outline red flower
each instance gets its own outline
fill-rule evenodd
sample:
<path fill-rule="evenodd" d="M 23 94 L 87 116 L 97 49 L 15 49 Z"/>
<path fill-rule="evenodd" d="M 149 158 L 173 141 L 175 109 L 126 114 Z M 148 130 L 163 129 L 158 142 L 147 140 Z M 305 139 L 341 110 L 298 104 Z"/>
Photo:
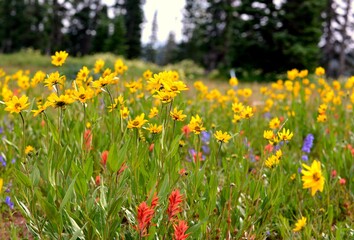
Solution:
<path fill-rule="evenodd" d="M 170 221 L 174 219 L 174 218 L 181 210 L 180 206 L 179 206 L 182 201 L 183 197 L 180 193 L 178 189 L 172 192 L 169 197 L 169 203 L 167 211 L 169 218 Z"/>
<path fill-rule="evenodd" d="M 179 173 L 181 176 L 186 175 L 187 171 L 186 172 L 185 168 L 182 168 L 179 172 Z"/>
<path fill-rule="evenodd" d="M 346 179 L 342 178 L 340 178 L 339 183 L 341 185 L 345 185 L 346 183 Z"/>
<path fill-rule="evenodd" d="M 182 127 L 182 131 L 187 138 L 188 138 L 191 131 L 188 125 L 186 125 Z"/>
<path fill-rule="evenodd" d="M 85 130 L 84 135 L 84 139 L 85 149 L 89 151 L 92 149 L 92 134 L 90 129 L 86 129 L 88 130 Z"/>
<path fill-rule="evenodd" d="M 337 174 L 336 170 L 332 170 L 331 173 L 331 177 L 334 178 L 335 178 Z"/>
<path fill-rule="evenodd" d="M 152 152 L 154 148 L 154 143 L 152 143 L 149 147 L 149 151 Z"/>
<path fill-rule="evenodd" d="M 128 167 L 125 162 L 123 162 L 120 168 L 117 173 L 117 175 L 120 175 L 127 167 L 128 169 Z"/>
<path fill-rule="evenodd" d="M 137 211 L 137 215 L 138 227 L 137 227 L 140 236 L 146 236 L 147 234 L 147 230 L 150 225 L 154 213 L 154 209 L 153 209 L 146 204 L 146 202 L 142 202 L 138 207 Z"/>
<path fill-rule="evenodd" d="M 108 157 L 108 153 L 110 153 L 106 150 L 102 152 L 101 157 L 101 164 L 105 166 L 106 166 L 107 159 Z"/>
<path fill-rule="evenodd" d="M 151 202 L 151 208 L 154 209 L 155 209 L 158 204 L 159 198 L 156 193 L 157 192 L 155 192 Z"/>
<path fill-rule="evenodd" d="M 187 238 L 189 234 L 185 234 L 188 228 L 188 226 L 186 222 L 182 220 L 180 220 L 177 225 L 174 225 L 174 240 L 183 240 L 187 239 Z"/>
<path fill-rule="evenodd" d="M 268 152 L 269 153 L 273 151 L 273 145 L 271 144 L 267 144 L 269 145 L 266 145 L 264 149 L 264 153 Z"/>
<path fill-rule="evenodd" d="M 97 175 L 95 181 L 96 185 L 100 185 L 100 175 Z"/>

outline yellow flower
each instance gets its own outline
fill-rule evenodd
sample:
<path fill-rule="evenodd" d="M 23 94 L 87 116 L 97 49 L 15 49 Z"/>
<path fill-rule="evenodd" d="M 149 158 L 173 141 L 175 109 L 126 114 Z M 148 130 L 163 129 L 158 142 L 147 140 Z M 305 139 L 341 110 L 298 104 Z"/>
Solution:
<path fill-rule="evenodd" d="M 143 77 L 147 80 L 151 78 L 153 73 L 149 70 L 147 70 L 143 73 Z"/>
<path fill-rule="evenodd" d="M 325 69 L 321 67 L 317 67 L 315 71 L 315 73 L 317 76 L 321 76 L 325 74 Z"/>
<path fill-rule="evenodd" d="M 33 116 L 34 117 L 35 117 L 41 113 L 43 113 L 46 109 L 47 107 L 51 105 L 51 103 L 47 102 L 43 105 L 38 105 L 38 109 L 36 110 L 34 110 L 30 111 L 34 113 Z"/>
<path fill-rule="evenodd" d="M 274 129 L 276 129 L 280 127 L 280 119 L 279 121 L 278 117 L 276 117 L 272 119 L 269 124 L 269 128 Z"/>
<path fill-rule="evenodd" d="M 129 91 L 132 93 L 138 92 L 136 91 L 143 88 L 142 87 L 141 79 L 138 79 L 140 80 L 125 83 L 125 87 L 129 88 Z"/>
<path fill-rule="evenodd" d="M 187 116 L 183 114 L 183 110 L 179 110 L 175 107 L 173 111 L 170 111 L 170 115 L 174 121 L 184 121 L 186 117 Z"/>
<path fill-rule="evenodd" d="M 23 110 L 27 108 L 30 104 L 28 102 L 28 97 L 25 95 L 24 95 L 19 98 L 17 96 L 13 96 L 12 99 L 6 102 L 5 101 L 6 106 L 5 111 L 9 111 L 11 113 L 19 113 Z"/>
<path fill-rule="evenodd" d="M 228 143 L 228 142 L 231 138 L 231 135 L 230 135 L 226 132 L 223 133 L 222 131 L 216 131 L 216 133 L 214 135 L 218 142 L 223 143 L 223 142 Z"/>
<path fill-rule="evenodd" d="M 304 78 L 308 76 L 308 70 L 301 70 L 298 75 L 300 78 Z"/>
<path fill-rule="evenodd" d="M 119 78 L 115 77 L 115 73 L 112 73 L 104 77 L 100 77 L 99 80 L 97 80 L 92 83 L 92 87 L 95 88 L 101 88 L 105 86 L 110 84 L 114 84 L 117 83 Z"/>
<path fill-rule="evenodd" d="M 45 86 L 46 86 L 51 90 L 53 85 L 64 85 L 66 78 L 65 76 L 60 76 L 59 72 L 57 71 L 55 72 L 50 74 L 44 81 Z"/>
<path fill-rule="evenodd" d="M 158 114 L 158 109 L 155 107 L 154 107 L 150 109 L 150 112 L 148 116 L 149 118 L 153 118 L 157 116 Z"/>
<path fill-rule="evenodd" d="M 163 103 L 168 103 L 172 101 L 172 100 L 176 95 L 176 93 L 172 92 L 162 91 L 158 91 L 156 95 L 153 96 L 153 97 L 158 99 Z"/>
<path fill-rule="evenodd" d="M 326 122 L 327 120 L 327 115 L 325 114 L 319 114 L 317 117 L 317 122 Z"/>
<path fill-rule="evenodd" d="M 298 76 L 299 72 L 297 69 L 293 69 L 289 71 L 287 71 L 287 75 L 289 80 L 293 80 Z"/>
<path fill-rule="evenodd" d="M 235 114 L 234 113 L 232 122 L 235 123 L 236 123 L 240 122 L 241 118 L 241 116 L 237 114 Z"/>
<path fill-rule="evenodd" d="M 51 56 L 52 60 L 52 62 L 51 63 L 56 66 L 62 66 L 66 60 L 67 56 L 68 58 L 68 53 L 65 51 L 61 51 L 59 52 L 55 52 L 55 55 Z"/>
<path fill-rule="evenodd" d="M 32 152 L 34 152 L 34 148 L 30 145 L 28 145 L 27 147 L 26 145 L 25 152 L 26 155 L 31 155 Z"/>
<path fill-rule="evenodd" d="M 70 96 L 66 94 L 58 96 L 54 93 L 52 93 L 47 99 L 49 103 L 48 103 L 49 105 L 55 107 L 53 108 L 57 108 L 59 107 L 64 108 L 65 106 L 70 104 L 74 102 L 74 99 L 70 97 Z"/>
<path fill-rule="evenodd" d="M 306 217 L 301 217 L 303 218 L 299 219 L 295 225 L 295 228 L 293 230 L 294 232 L 298 232 L 299 231 L 306 225 L 306 221 L 307 221 Z"/>
<path fill-rule="evenodd" d="M 45 78 L 46 74 L 42 71 L 39 71 L 35 73 L 35 74 L 31 80 L 31 86 L 34 87 L 39 83 L 43 81 Z"/>
<path fill-rule="evenodd" d="M 77 75 L 76 80 L 79 80 L 86 81 L 87 77 L 89 76 L 90 70 L 85 66 L 83 66 L 82 69 L 80 69 Z"/>
<path fill-rule="evenodd" d="M 122 107 L 124 108 L 121 108 L 120 112 L 122 119 L 124 119 L 128 118 L 129 115 L 129 111 L 127 107 Z"/>
<path fill-rule="evenodd" d="M 0 194 L 2 191 L 3 183 L 3 179 L 1 177 L 0 179 Z"/>
<path fill-rule="evenodd" d="M 229 80 L 230 87 L 231 85 L 233 87 L 238 85 L 238 79 L 236 77 L 231 77 Z"/>
<path fill-rule="evenodd" d="M 263 137 L 268 140 L 272 140 L 275 136 L 272 130 L 264 130 Z"/>
<path fill-rule="evenodd" d="M 157 126 L 157 124 L 149 124 L 149 127 L 146 129 L 150 131 L 150 133 L 155 134 L 157 134 L 161 132 L 162 130 L 162 125 Z"/>
<path fill-rule="evenodd" d="M 142 127 L 147 121 L 148 123 L 148 121 L 144 119 L 145 115 L 143 112 L 141 115 L 136 117 L 134 120 L 130 120 L 127 127 L 130 129 L 134 128 L 138 128 L 137 129 Z"/>
<path fill-rule="evenodd" d="M 128 70 L 128 68 L 123 62 L 121 59 L 119 59 L 115 62 L 114 69 L 115 67 L 115 72 L 118 74 L 122 75 L 124 72 Z"/>
<path fill-rule="evenodd" d="M 241 102 L 239 103 L 233 103 L 232 105 L 232 109 L 234 113 L 240 113 L 242 110 L 243 112 L 244 106 Z"/>
<path fill-rule="evenodd" d="M 104 66 L 105 62 L 103 61 L 105 60 L 99 59 L 95 62 L 94 67 L 94 73 L 97 73 L 95 74 L 99 73 Z"/>
<path fill-rule="evenodd" d="M 206 129 L 203 127 L 203 123 L 201 118 L 200 118 L 198 114 L 194 117 L 193 115 L 192 118 L 188 126 L 189 126 L 190 130 L 194 132 L 194 133 L 198 135 L 199 134 Z"/>
<path fill-rule="evenodd" d="M 73 94 L 73 99 L 78 100 L 82 103 L 84 103 L 88 100 L 92 98 L 94 95 L 94 91 L 90 88 L 85 89 L 85 88 L 81 86 L 79 89 L 79 91 L 74 91 Z"/>
<path fill-rule="evenodd" d="M 274 166 L 279 164 L 279 162 L 280 162 L 278 157 L 275 155 L 271 155 L 270 158 L 269 156 L 265 162 L 265 166 L 269 168 L 275 167 Z"/>
<path fill-rule="evenodd" d="M 291 140 L 293 136 L 293 134 L 294 133 L 290 132 L 289 128 L 287 131 L 284 127 L 281 132 L 277 132 L 279 133 L 277 134 L 280 140 L 287 141 Z"/>
<path fill-rule="evenodd" d="M 305 164 L 301 165 L 305 168 L 300 172 L 304 175 L 302 177 L 303 184 L 303 188 L 311 188 L 311 195 L 314 196 L 317 191 L 323 192 L 324 183 L 325 179 L 322 175 L 321 168 L 321 163 L 316 160 L 312 163 L 311 167 Z"/>
<path fill-rule="evenodd" d="M 248 119 L 252 117 L 253 115 L 253 108 L 249 106 L 246 107 L 246 108 L 242 110 L 241 115 L 242 118 L 244 119 Z"/>

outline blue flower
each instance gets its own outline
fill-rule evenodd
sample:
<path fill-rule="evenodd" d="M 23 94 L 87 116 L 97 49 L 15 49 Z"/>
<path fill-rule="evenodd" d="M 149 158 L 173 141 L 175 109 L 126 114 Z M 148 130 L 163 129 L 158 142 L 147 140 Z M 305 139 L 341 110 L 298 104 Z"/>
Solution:
<path fill-rule="evenodd" d="M 6 196 L 5 201 L 5 203 L 10 207 L 8 208 L 13 209 L 14 207 L 14 203 L 12 202 L 10 197 L 8 196 Z"/>
<path fill-rule="evenodd" d="M 311 151 L 312 146 L 313 148 L 313 142 L 314 138 L 313 134 L 308 134 L 304 140 L 303 144 L 302 151 L 306 153 L 310 153 Z"/>

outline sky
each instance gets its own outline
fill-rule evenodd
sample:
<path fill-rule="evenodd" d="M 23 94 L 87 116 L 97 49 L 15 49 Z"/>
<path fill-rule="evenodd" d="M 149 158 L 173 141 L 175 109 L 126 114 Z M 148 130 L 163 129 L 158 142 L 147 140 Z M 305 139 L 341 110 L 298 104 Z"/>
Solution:
<path fill-rule="evenodd" d="M 157 11 L 157 21 L 158 29 L 157 34 L 158 42 L 161 44 L 166 42 L 169 34 L 171 31 L 175 33 L 175 38 L 178 43 L 182 38 L 182 30 L 183 26 L 182 22 L 183 18 L 183 11 L 185 3 L 185 0 L 145 0 L 145 4 L 143 5 L 144 17 L 144 21 L 142 25 L 142 36 L 141 41 L 144 43 L 148 43 L 151 35 L 152 23 L 155 11 Z M 114 0 L 102 0 L 109 5 L 113 4 Z"/>

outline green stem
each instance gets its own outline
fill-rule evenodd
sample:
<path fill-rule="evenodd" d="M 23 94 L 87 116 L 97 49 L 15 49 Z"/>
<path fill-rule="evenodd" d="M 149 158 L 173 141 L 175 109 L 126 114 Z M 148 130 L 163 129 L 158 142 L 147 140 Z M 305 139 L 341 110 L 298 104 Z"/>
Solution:
<path fill-rule="evenodd" d="M 216 161 L 217 161 L 219 167 L 221 167 L 222 163 L 222 159 L 219 160 L 218 158 L 221 150 L 222 144 L 222 142 L 220 142 L 220 143 L 216 157 Z"/>
<path fill-rule="evenodd" d="M 24 158 L 25 161 L 25 146 L 26 148 L 25 144 L 26 146 L 25 137 L 25 122 L 24 118 L 22 114 L 22 112 L 19 113 L 22 121 L 22 154 Z"/>

